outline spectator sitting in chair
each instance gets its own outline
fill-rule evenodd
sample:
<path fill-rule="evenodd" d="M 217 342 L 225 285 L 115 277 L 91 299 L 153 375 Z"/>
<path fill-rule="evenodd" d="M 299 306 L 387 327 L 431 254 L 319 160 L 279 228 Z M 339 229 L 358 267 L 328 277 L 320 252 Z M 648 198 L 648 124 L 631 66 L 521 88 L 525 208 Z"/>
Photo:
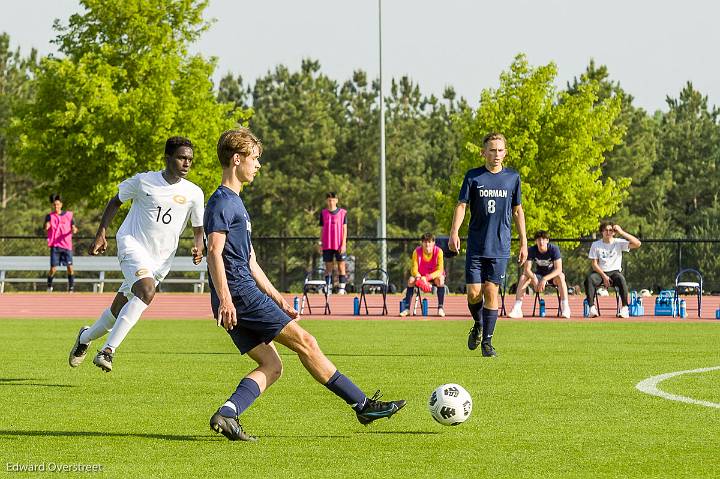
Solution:
<path fill-rule="evenodd" d="M 570 318 L 571 314 L 569 305 L 567 285 L 563 271 L 561 255 L 559 247 L 549 242 L 548 231 L 540 230 L 534 236 L 536 244 L 528 249 L 528 257 L 524 264 L 524 270 L 518 282 L 519 286 L 516 291 L 516 302 L 509 314 L 510 318 L 523 318 L 522 302 L 525 289 L 531 284 L 535 292 L 543 292 L 548 282 L 558 288 L 561 302 L 561 315 L 566 318 Z M 535 273 L 532 272 L 532 263 L 536 264 Z"/>
<path fill-rule="evenodd" d="M 623 230 L 620 226 L 609 221 L 602 221 L 599 228 L 603 238 L 592 243 L 588 256 L 592 261 L 593 270 L 585 280 L 585 289 L 589 306 L 590 304 L 589 317 L 596 317 L 600 315 L 594 303 L 596 289 L 602 284 L 607 288 L 614 286 L 618 288 L 622 306 L 618 314 L 621 318 L 629 318 L 628 297 L 628 289 L 626 281 L 622 273 L 622 253 L 640 247 L 641 243 L 639 239 Z M 615 238 L 616 234 L 621 236 L 625 239 Z"/>
<path fill-rule="evenodd" d="M 421 238 L 422 246 L 414 249 L 412 257 L 411 275 L 408 280 L 405 301 L 405 307 L 399 315 L 403 317 L 408 315 L 410 306 L 416 285 L 422 289 L 421 285 L 435 285 L 437 289 L 438 303 L 438 316 L 445 317 L 444 307 L 445 285 L 444 279 L 445 275 L 444 268 L 444 255 L 442 249 L 435 244 L 435 236 L 431 233 L 425 233 Z"/>

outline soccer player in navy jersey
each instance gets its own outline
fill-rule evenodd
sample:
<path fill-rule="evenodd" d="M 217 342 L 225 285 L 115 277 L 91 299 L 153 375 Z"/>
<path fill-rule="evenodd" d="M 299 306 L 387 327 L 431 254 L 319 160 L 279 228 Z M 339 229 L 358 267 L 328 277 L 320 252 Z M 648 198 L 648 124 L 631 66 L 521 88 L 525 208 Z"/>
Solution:
<path fill-rule="evenodd" d="M 468 171 L 463 180 L 453 217 L 449 241 L 450 250 L 459 251 L 460 244 L 459 230 L 464 220 L 467 205 L 470 205 L 470 220 L 468 232 L 466 258 L 466 281 L 468 304 L 474 323 L 468 335 L 468 349 L 475 350 L 480 344 L 483 357 L 492 357 L 497 355 L 491 342 L 498 314 L 498 288 L 504 279 L 511 248 L 511 219 L 515 222 L 520 238 L 519 262 L 524 264 L 528 253 L 524 214 L 521 203 L 521 183 L 519 174 L 514 170 L 502 166 L 507 153 L 505 137 L 499 133 L 489 133 L 483 140 L 482 154 L 486 165 Z"/>
<path fill-rule="evenodd" d="M 240 195 L 243 184 L 252 182 L 261 166 L 259 160 L 262 150 L 261 142 L 246 127 L 223 132 L 218 142 L 217 151 L 222 170 L 222 183 L 209 200 L 205 211 L 204 224 L 207 240 L 207 253 L 210 276 L 211 306 L 218 325 L 225 328 L 242 355 L 247 353 L 258 365 L 241 380 L 235 391 L 210 419 L 210 428 L 232 440 L 251 441 L 257 439 L 243 431 L 238 416 L 247 409 L 262 392 L 281 376 L 283 365 L 273 341 L 280 343 L 296 353 L 303 365 L 314 378 L 353 407 L 361 424 L 368 424 L 377 419 L 391 416 L 405 405 L 405 401 L 380 401 L 379 391 L 370 399 L 348 378 L 339 372 L 320 349 L 316 340 L 295 321 L 299 314 L 274 287 L 258 264 L 251 240 L 252 223 Z"/>

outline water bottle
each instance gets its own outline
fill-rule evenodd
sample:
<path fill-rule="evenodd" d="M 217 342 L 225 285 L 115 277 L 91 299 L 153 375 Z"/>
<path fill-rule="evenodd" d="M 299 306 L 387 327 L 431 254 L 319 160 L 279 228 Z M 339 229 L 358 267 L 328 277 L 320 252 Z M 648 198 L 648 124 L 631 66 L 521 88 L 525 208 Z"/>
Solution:
<path fill-rule="evenodd" d="M 353 313 L 355 316 L 359 316 L 360 312 L 360 301 L 358 297 L 354 297 L 353 302 Z M 402 303 L 401 305 L 401 310 L 402 308 Z"/>
<path fill-rule="evenodd" d="M 540 317 L 544 317 L 546 316 L 546 312 L 545 303 L 544 299 L 540 298 L 539 301 L 539 313 Z"/>
<path fill-rule="evenodd" d="M 428 314 L 429 305 L 428 302 L 427 298 L 423 298 L 422 301 L 421 305 L 422 313 L 423 316 L 427 316 Z"/>
<path fill-rule="evenodd" d="M 715 318 L 719 320 L 720 320 L 720 308 L 715 311 Z"/>
<path fill-rule="evenodd" d="M 590 310 L 589 304 L 587 299 L 586 297 L 583 301 L 583 316 L 587 318 L 588 316 L 589 318 L 589 308 Z"/>
<path fill-rule="evenodd" d="M 679 304 L 679 316 L 682 318 L 686 318 L 687 316 L 686 304 L 686 300 L 682 299 Z"/>
<path fill-rule="evenodd" d="M 299 300 L 297 296 L 295 296 L 293 302 L 293 308 L 297 311 L 299 311 Z"/>

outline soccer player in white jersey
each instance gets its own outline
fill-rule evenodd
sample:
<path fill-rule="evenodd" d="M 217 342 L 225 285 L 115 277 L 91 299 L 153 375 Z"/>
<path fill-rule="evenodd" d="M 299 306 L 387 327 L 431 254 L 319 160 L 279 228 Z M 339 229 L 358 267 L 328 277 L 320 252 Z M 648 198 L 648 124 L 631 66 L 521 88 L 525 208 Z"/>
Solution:
<path fill-rule="evenodd" d="M 106 231 L 122 203 L 131 199 L 131 208 L 116 235 L 118 254 L 121 269 L 125 278 L 111 306 L 103 311 L 99 319 L 91 326 L 81 328 L 69 356 L 70 367 L 77 367 L 83 362 L 91 341 L 110 333 L 103 347 L 99 350 L 92 363 L 107 372 L 111 371 L 115 351 L 152 301 L 158 284 L 168 273 L 177 248 L 180 236 L 190 218 L 194 233 L 193 260 L 196 265 L 202 260 L 204 198 L 202 190 L 196 185 L 185 179 L 193 162 L 193 144 L 185 137 L 171 137 L 166 141 L 165 154 L 166 166 L 164 170 L 137 174 L 121 183 L 118 194 L 109 201 L 104 211 L 95 239 L 89 248 L 89 254 L 96 255 L 104 253 L 107 247 Z"/>

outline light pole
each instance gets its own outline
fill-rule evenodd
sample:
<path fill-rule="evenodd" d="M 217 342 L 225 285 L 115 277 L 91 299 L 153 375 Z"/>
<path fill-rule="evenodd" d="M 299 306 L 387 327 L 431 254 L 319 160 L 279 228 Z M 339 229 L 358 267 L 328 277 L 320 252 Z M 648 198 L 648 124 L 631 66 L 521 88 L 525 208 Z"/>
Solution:
<path fill-rule="evenodd" d="M 386 209 L 386 191 L 385 152 L 385 111 L 383 87 L 382 66 L 382 8 L 381 4 L 382 0 L 378 0 L 379 66 L 379 93 L 380 115 L 380 166 L 379 170 L 380 192 L 380 217 L 378 233 L 381 243 L 381 268 L 387 272 Z"/>

